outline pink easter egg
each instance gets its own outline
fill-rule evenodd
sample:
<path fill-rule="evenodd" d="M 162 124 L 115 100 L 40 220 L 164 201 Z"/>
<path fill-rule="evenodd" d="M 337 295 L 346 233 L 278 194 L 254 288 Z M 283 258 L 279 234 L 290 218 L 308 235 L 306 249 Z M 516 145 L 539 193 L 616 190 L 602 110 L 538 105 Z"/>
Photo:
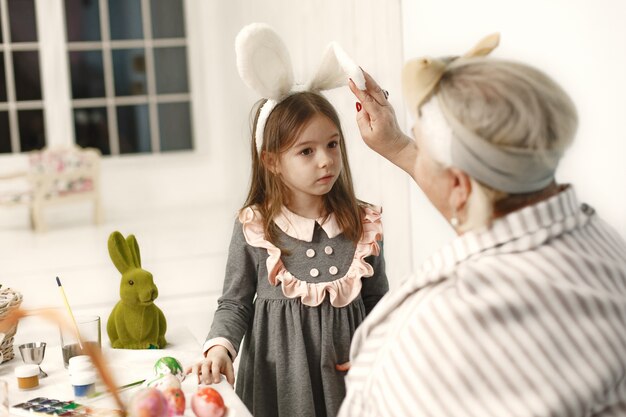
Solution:
<path fill-rule="evenodd" d="M 191 402 L 191 406 L 194 413 L 197 417 L 223 417 L 226 413 L 226 408 L 222 396 L 214 388 L 203 386 L 198 388 L 197 392 L 192 395 Z"/>
<path fill-rule="evenodd" d="M 128 409 L 129 416 L 134 417 L 168 417 L 169 409 L 168 402 L 163 394 L 157 388 L 146 388 L 137 392 L 131 399 Z"/>
<path fill-rule="evenodd" d="M 171 388 L 165 388 L 162 392 L 168 403 L 169 409 L 169 416 L 183 415 L 185 410 L 185 396 L 183 391 L 179 388 L 169 387 Z"/>

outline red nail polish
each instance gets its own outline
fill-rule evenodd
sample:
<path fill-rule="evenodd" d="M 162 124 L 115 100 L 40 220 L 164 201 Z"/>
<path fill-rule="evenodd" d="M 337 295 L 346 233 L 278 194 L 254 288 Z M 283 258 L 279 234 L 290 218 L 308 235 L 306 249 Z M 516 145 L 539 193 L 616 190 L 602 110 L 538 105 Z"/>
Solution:
<path fill-rule="evenodd" d="M 360 112 L 362 108 L 362 106 L 360 102 L 356 102 L 356 108 L 357 112 Z"/>

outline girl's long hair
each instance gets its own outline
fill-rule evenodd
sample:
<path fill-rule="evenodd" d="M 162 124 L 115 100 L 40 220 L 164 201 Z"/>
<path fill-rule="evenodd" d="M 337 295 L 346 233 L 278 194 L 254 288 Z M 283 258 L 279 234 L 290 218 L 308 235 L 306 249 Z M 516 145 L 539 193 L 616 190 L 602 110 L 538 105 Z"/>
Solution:
<path fill-rule="evenodd" d="M 324 208 L 326 217 L 334 212 L 338 224 L 342 228 L 344 236 L 356 244 L 360 238 L 363 230 L 361 220 L 360 202 L 355 197 L 344 137 L 338 115 L 329 101 L 318 93 L 308 92 L 299 92 L 288 97 L 277 105 L 270 114 L 265 126 L 262 150 L 278 156 L 289 149 L 296 141 L 299 135 L 313 117 L 320 114 L 328 118 L 338 129 L 343 169 L 333 187 L 323 198 Z M 262 100 L 253 107 L 254 116 L 251 141 L 252 165 L 251 184 L 243 209 L 254 206 L 261 214 L 264 227 L 265 238 L 278 247 L 278 229 L 272 220 L 277 216 L 288 201 L 288 190 L 279 176 L 273 173 L 262 161 L 256 146 L 255 137 L 257 123 L 260 111 L 266 100 Z"/>

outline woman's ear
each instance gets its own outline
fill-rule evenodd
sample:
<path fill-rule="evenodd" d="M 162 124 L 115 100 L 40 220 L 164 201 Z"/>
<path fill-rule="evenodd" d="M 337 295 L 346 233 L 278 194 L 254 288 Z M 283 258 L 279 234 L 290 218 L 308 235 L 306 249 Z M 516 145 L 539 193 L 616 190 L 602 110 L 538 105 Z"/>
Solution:
<path fill-rule="evenodd" d="M 267 169 L 274 174 L 277 175 L 280 173 L 280 165 L 279 160 L 277 155 L 273 153 L 265 151 L 262 151 L 261 155 L 261 159 L 262 163 L 265 167 Z"/>
<path fill-rule="evenodd" d="M 463 171 L 456 168 L 448 168 L 451 174 L 452 184 L 452 188 L 450 194 L 450 206 L 454 212 L 459 213 L 463 212 L 472 190 L 471 180 L 468 174 Z"/>

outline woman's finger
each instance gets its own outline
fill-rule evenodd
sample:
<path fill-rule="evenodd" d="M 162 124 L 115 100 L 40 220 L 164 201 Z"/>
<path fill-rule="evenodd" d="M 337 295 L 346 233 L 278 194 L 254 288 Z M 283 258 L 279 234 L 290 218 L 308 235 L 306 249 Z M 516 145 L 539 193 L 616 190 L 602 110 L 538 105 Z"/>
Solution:
<path fill-rule="evenodd" d="M 360 90 L 351 79 L 348 84 L 351 90 L 360 102 L 362 106 L 362 110 L 358 112 L 359 117 L 363 118 L 359 124 L 359 129 L 366 128 L 371 129 L 371 119 L 379 118 L 381 114 L 385 111 L 385 108 L 388 103 L 383 92 L 372 79 L 372 82 L 375 87 L 371 87 L 366 83 L 367 89 L 365 90 Z M 372 94 L 382 97 L 377 99 L 372 96 Z M 381 90 L 377 92 L 374 92 L 375 89 Z M 356 122 L 359 122 L 358 117 Z"/>
<path fill-rule="evenodd" d="M 368 112 L 363 108 L 358 112 L 357 113 L 356 119 L 358 127 L 362 135 L 372 130 L 371 118 Z"/>
<path fill-rule="evenodd" d="M 378 84 L 370 74 L 361 68 L 361 70 L 364 76 L 365 81 L 366 89 L 369 93 L 373 93 L 378 90 L 380 90 L 380 86 Z"/>
<path fill-rule="evenodd" d="M 359 89 L 353 81 L 352 79 L 349 79 L 348 84 L 349 87 L 352 92 L 357 98 L 360 102 L 361 101 L 365 100 L 366 96 L 368 95 L 366 91 L 362 90 Z"/>
<path fill-rule="evenodd" d="M 378 85 L 378 83 L 365 71 L 362 69 L 366 83 L 366 91 L 378 104 L 385 105 L 387 104 L 388 92 Z"/>
<path fill-rule="evenodd" d="M 359 111 L 359 106 L 357 106 L 358 115 L 361 117 L 367 116 L 367 120 L 369 123 L 369 113 L 375 113 L 379 110 L 380 106 L 372 97 L 368 92 L 359 89 L 352 80 L 349 80 L 348 86 L 359 101 L 361 105 L 361 109 Z"/>

